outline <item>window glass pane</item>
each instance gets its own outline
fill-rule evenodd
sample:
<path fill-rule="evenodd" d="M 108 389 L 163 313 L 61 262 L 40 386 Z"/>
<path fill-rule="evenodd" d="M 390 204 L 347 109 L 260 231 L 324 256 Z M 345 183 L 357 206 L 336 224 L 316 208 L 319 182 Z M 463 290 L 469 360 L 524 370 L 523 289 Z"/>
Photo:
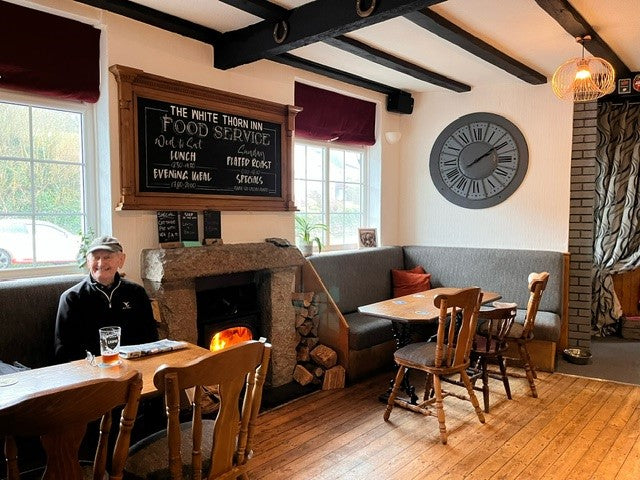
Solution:
<path fill-rule="evenodd" d="M 29 128 L 29 107 L 22 105 L 16 105 L 8 103 L 0 103 L 0 156 L 20 158 L 27 158 L 30 156 Z"/>
<path fill-rule="evenodd" d="M 306 182 L 303 180 L 294 180 L 294 195 L 296 207 L 302 212 L 304 212 L 307 210 L 306 193 Z"/>
<path fill-rule="evenodd" d="M 335 181 L 344 181 L 344 150 L 330 149 L 330 180 Z"/>
<path fill-rule="evenodd" d="M 41 108 L 33 108 L 33 126 L 34 158 L 48 160 L 53 160 L 71 162 L 81 162 L 82 158 L 81 144 L 81 115 L 77 113 Z"/>
<path fill-rule="evenodd" d="M 305 178 L 306 172 L 305 164 L 306 166 L 305 148 L 304 146 L 296 144 L 294 150 L 294 178 Z"/>
<path fill-rule="evenodd" d="M 330 198 L 330 212 L 340 212 L 340 213 L 344 211 L 344 183 L 330 182 L 329 186 Z"/>
<path fill-rule="evenodd" d="M 324 199 L 323 190 L 323 183 L 315 181 L 308 181 L 307 184 L 307 191 L 306 195 L 307 205 L 307 211 L 315 213 L 323 211 L 323 197 Z"/>
<path fill-rule="evenodd" d="M 75 165 L 47 163 L 36 163 L 34 167 L 36 212 L 51 213 L 49 212 L 72 213 L 80 213 L 83 211 L 82 206 L 82 169 L 80 165 Z"/>
<path fill-rule="evenodd" d="M 360 193 L 360 185 L 348 184 L 344 184 L 344 212 L 361 212 Z"/>
<path fill-rule="evenodd" d="M 358 230 L 361 226 L 360 220 L 361 218 L 359 214 L 344 214 L 345 234 L 345 243 L 358 243 Z"/>
<path fill-rule="evenodd" d="M 27 213 L 31 212 L 32 205 L 31 200 L 31 184 L 30 163 L 25 161 L 20 161 L 0 160 L 0 212 L 7 213 Z"/>
<path fill-rule="evenodd" d="M 17 218 L 0 215 L 0 269 L 11 268 L 18 268 L 21 266 L 31 266 L 34 257 L 33 250 L 33 241 L 31 223 L 31 219 L 27 218 Z"/>
<path fill-rule="evenodd" d="M 350 182 L 361 182 L 362 157 L 361 153 L 357 152 L 347 151 L 345 157 L 345 181 Z"/>
<path fill-rule="evenodd" d="M 323 180 L 323 159 L 322 157 L 324 148 L 319 147 L 315 147 L 311 146 L 307 148 L 307 179 L 314 180 Z"/>
<path fill-rule="evenodd" d="M 344 244 L 344 216 L 341 214 L 330 214 L 330 243 L 335 245 L 339 245 Z"/>
<path fill-rule="evenodd" d="M 39 263 L 70 263 L 75 262 L 80 243 L 80 236 L 79 234 L 82 230 L 81 216 L 38 216 L 36 219 L 36 256 L 35 261 Z"/>

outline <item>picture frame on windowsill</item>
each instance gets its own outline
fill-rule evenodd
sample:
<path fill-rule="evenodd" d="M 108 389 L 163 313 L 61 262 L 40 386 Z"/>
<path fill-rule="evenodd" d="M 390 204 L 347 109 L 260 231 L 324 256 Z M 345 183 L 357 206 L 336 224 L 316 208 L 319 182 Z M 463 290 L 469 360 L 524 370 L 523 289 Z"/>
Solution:
<path fill-rule="evenodd" d="M 358 228 L 358 242 L 359 248 L 370 248 L 378 246 L 377 237 L 377 232 L 376 228 Z"/>

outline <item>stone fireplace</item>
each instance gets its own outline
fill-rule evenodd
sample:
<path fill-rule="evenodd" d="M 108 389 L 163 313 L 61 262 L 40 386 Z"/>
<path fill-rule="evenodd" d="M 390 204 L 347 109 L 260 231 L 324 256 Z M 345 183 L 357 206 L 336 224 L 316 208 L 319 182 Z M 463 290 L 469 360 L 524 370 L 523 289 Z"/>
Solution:
<path fill-rule="evenodd" d="M 278 387 L 290 383 L 296 363 L 296 346 L 299 340 L 295 328 L 295 313 L 291 300 L 291 294 L 296 291 L 296 280 L 299 269 L 305 261 L 299 250 L 294 247 L 279 247 L 267 242 L 259 243 L 201 246 L 203 247 L 142 250 L 142 278 L 149 294 L 158 303 L 161 319 L 160 330 L 167 338 L 198 343 L 198 328 L 197 293 L 207 282 L 217 284 L 224 281 L 224 276 L 243 273 L 256 285 L 257 308 L 259 312 L 259 335 L 265 337 L 273 345 L 267 384 L 272 387 Z"/>

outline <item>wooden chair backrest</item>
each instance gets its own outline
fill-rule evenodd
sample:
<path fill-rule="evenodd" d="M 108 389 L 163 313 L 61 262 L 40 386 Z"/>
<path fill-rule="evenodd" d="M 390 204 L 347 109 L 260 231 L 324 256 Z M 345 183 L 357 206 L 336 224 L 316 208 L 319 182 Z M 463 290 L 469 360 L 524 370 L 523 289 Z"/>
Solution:
<path fill-rule="evenodd" d="M 251 444 L 254 425 L 260 406 L 265 377 L 269 362 L 271 346 L 262 339 L 244 342 L 204 356 L 179 366 L 160 366 L 154 376 L 154 383 L 159 390 L 164 392 L 167 407 L 168 425 L 167 430 L 169 454 L 169 469 L 173 480 L 182 479 L 181 438 L 179 414 L 180 408 L 180 394 L 184 389 L 195 387 L 193 404 L 192 437 L 193 446 L 192 457 L 193 478 L 198 478 L 202 469 L 202 401 L 203 387 L 217 385 L 220 401 L 213 434 L 213 449 L 211 453 L 211 465 L 208 478 L 216 478 L 223 474 L 240 471 L 251 451 Z M 245 392 L 241 403 L 241 395 Z"/>
<path fill-rule="evenodd" d="M 472 342 L 476 329 L 478 312 L 482 296 L 481 289 L 477 287 L 471 287 L 460 290 L 453 294 L 439 294 L 434 299 L 434 304 L 439 310 L 439 314 L 435 360 L 435 367 L 455 368 L 468 363 Z"/>
<path fill-rule="evenodd" d="M 525 319 L 521 338 L 526 339 L 531 337 L 542 295 L 547 285 L 549 274 L 550 273 L 544 272 L 539 273 L 533 272 L 528 276 L 528 287 L 530 292 Z"/>
<path fill-rule="evenodd" d="M 19 476 L 17 461 L 17 451 L 13 436 L 40 436 L 43 447 L 47 455 L 46 479 L 78 480 L 83 478 L 82 472 L 78 457 L 78 451 L 86 430 L 87 424 L 101 418 L 99 438 L 93 469 L 95 479 L 101 479 L 105 476 L 109 433 L 111 426 L 111 412 L 116 407 L 124 405 L 120 422 L 120 428 L 112 458 L 111 479 L 122 479 L 124 465 L 128 454 L 131 431 L 136 416 L 142 385 L 141 375 L 136 371 L 131 371 L 118 378 L 102 378 L 79 383 L 75 385 L 41 392 L 24 398 L 0 410 L 0 437 L 5 436 L 5 451 L 7 458 L 7 480 L 17 480 Z"/>
<path fill-rule="evenodd" d="M 474 347 L 475 351 L 489 353 L 492 349 L 498 351 L 504 348 L 505 344 L 505 339 L 509 332 L 514 322 L 517 311 L 515 303 L 513 307 L 496 308 L 489 310 L 480 310 L 478 314 L 479 323 L 478 332 L 476 338 L 479 336 L 485 337 L 483 342 L 478 342 L 478 346 Z"/>

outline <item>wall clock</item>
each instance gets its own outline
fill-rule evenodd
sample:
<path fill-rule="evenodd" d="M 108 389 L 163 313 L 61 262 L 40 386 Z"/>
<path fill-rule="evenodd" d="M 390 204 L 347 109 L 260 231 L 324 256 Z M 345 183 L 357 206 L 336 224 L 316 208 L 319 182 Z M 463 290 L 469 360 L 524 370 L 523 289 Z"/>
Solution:
<path fill-rule="evenodd" d="M 500 203 L 513 194 L 523 180 L 528 166 L 528 148 L 524 136 L 514 124 L 502 116 L 490 113 L 479 112 L 460 117 L 445 128 L 436 139 L 430 154 L 430 175 L 438 191 L 449 201 L 462 207 L 474 209 L 491 207 Z"/>

